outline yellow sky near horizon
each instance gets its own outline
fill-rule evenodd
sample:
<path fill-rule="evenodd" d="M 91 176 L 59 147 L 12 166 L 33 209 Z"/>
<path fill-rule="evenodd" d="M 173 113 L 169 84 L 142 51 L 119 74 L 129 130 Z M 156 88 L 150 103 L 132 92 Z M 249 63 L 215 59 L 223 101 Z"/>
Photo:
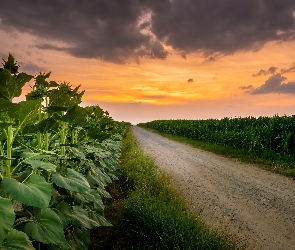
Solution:
<path fill-rule="evenodd" d="M 171 51 L 169 59 L 163 60 L 142 59 L 140 64 L 131 63 L 122 65 L 115 65 L 111 63 L 100 63 L 96 60 L 82 59 L 71 59 L 72 65 L 66 68 L 69 72 L 67 74 L 60 72 L 67 64 L 68 57 L 62 64 L 57 72 L 53 72 L 53 76 L 57 74 L 57 78 L 62 77 L 75 84 L 82 84 L 82 88 L 86 89 L 85 98 L 89 100 L 98 100 L 108 102 L 121 102 L 128 103 L 137 102 L 163 105 L 176 104 L 187 104 L 197 100 L 211 100 L 232 98 L 236 95 L 244 95 L 250 98 L 239 89 L 240 86 L 252 85 L 258 87 L 265 83 L 269 76 L 251 77 L 261 69 L 267 69 L 272 66 L 280 68 L 287 68 L 291 67 L 295 57 L 295 53 L 290 50 L 290 46 L 295 45 L 292 42 L 280 45 L 270 44 L 258 52 L 242 52 L 231 55 L 225 56 L 214 62 L 206 62 L 200 55 L 194 54 L 189 55 L 186 60 Z M 294 73 L 284 74 L 290 81 L 294 80 Z M 284 100 L 293 98 L 289 95 L 284 95 Z M 188 79 L 193 79 L 193 82 L 188 82 Z M 76 68 L 80 68 L 78 73 Z"/>
<path fill-rule="evenodd" d="M 91 59 L 76 58 L 61 51 L 42 50 L 32 47 L 36 38 L 27 34 L 19 34 L 12 39 L 11 35 L 0 30 L 1 42 L 0 55 L 12 53 L 21 66 L 32 64 L 36 65 L 43 71 L 52 71 L 51 80 L 70 82 L 74 86 L 81 85 L 81 89 L 86 91 L 83 97 L 83 103 L 100 104 L 103 109 L 108 109 L 115 120 L 129 120 L 134 123 L 147 120 L 151 116 L 141 117 L 145 114 L 154 114 L 155 120 L 160 117 L 173 118 L 200 119 L 206 117 L 216 117 L 254 115 L 258 114 L 272 115 L 285 110 L 288 115 L 295 105 L 294 95 L 288 94 L 275 94 L 251 95 L 243 92 L 239 87 L 252 85 L 256 88 L 263 84 L 271 75 L 265 75 L 257 77 L 251 77 L 262 69 L 266 70 L 272 66 L 282 69 L 294 66 L 295 58 L 294 46 L 295 42 L 288 42 L 280 44 L 270 43 L 258 51 L 246 52 L 240 52 L 230 55 L 226 55 L 213 62 L 206 61 L 200 54 L 188 54 L 186 60 L 170 48 L 168 58 L 164 60 L 146 59 L 140 59 L 140 63 L 132 62 L 124 64 L 117 64 Z M 290 82 L 295 82 L 295 72 L 283 74 Z M 197 115 L 193 112 L 181 111 L 181 107 L 189 111 L 201 106 L 203 111 Z M 173 112 L 167 111 L 169 107 L 175 107 L 179 107 Z M 13 40 L 13 43 L 8 43 L 9 39 Z M 188 83 L 188 79 L 194 80 Z M 270 114 L 272 108 L 274 114 Z M 26 86 L 27 91 L 30 86 Z"/>

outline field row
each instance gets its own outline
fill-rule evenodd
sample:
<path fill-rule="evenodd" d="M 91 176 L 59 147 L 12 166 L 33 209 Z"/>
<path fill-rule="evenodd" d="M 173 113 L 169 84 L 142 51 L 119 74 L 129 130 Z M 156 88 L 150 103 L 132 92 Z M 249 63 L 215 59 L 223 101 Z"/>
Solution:
<path fill-rule="evenodd" d="M 161 132 L 186 137 L 192 139 L 213 143 L 224 146 L 245 149 L 251 152 L 261 153 L 264 151 L 271 151 L 277 154 L 284 155 L 295 155 L 295 116 L 275 116 L 273 117 L 262 117 L 256 118 L 252 117 L 242 118 L 226 118 L 219 120 L 215 119 L 201 120 L 157 120 L 150 122 L 138 124 L 140 126 L 153 129 Z"/>

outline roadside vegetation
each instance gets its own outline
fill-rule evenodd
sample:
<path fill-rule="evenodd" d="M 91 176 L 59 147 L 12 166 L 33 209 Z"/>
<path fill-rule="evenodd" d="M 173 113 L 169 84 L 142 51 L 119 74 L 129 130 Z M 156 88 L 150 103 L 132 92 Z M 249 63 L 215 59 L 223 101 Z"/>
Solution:
<path fill-rule="evenodd" d="M 201 149 L 231 158 L 236 158 L 247 163 L 253 163 L 266 170 L 290 177 L 295 179 L 295 116 L 276 116 L 272 117 L 262 117 L 256 118 L 252 117 L 244 118 L 226 118 L 219 120 L 214 119 L 204 120 L 160 120 L 138 124 L 138 126 L 151 130 L 171 139 L 197 147 Z"/>
<path fill-rule="evenodd" d="M 90 249 L 234 249 L 235 247 L 229 236 L 222 235 L 215 231 L 210 230 L 197 216 L 189 214 L 184 202 L 171 187 L 169 178 L 155 166 L 152 160 L 144 154 L 136 143 L 131 131 L 129 131 L 126 136 L 123 142 L 121 160 L 116 173 L 119 179 L 111 184 L 107 189 L 113 198 L 106 201 L 105 216 L 113 225 L 113 227 L 101 227 L 93 229 L 91 233 L 92 241 Z"/>
<path fill-rule="evenodd" d="M 90 235 L 89 230 L 95 227 L 112 225 L 104 216 L 104 206 L 102 199 L 109 196 L 106 186 L 117 178 L 114 174 L 119 159 L 121 148 L 121 141 L 126 129 L 127 123 L 114 121 L 107 112 L 97 106 L 79 107 L 84 91 L 79 90 L 80 86 L 73 88 L 67 83 L 58 83 L 54 81 L 49 81 L 50 73 L 40 73 L 34 76 L 19 71 L 19 66 L 10 53 L 8 59 L 3 61 L 3 66 L 0 70 L 0 236 L 0 246 L 1 250 L 16 249 L 24 249 L 29 250 L 42 249 L 87 249 L 90 242 Z M 17 102 L 15 98 L 21 96 L 23 88 L 29 81 L 32 88 L 23 101 Z"/>

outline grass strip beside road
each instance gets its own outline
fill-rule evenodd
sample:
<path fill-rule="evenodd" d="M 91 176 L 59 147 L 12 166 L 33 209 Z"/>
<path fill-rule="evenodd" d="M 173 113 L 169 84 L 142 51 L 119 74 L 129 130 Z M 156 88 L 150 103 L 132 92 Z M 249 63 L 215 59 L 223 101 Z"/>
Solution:
<path fill-rule="evenodd" d="M 206 142 L 195 140 L 180 136 L 168 134 L 151 129 L 143 128 L 150 131 L 161 135 L 172 140 L 187 144 L 197 148 L 230 158 L 234 158 L 246 163 L 254 164 L 257 166 L 269 171 L 295 179 L 295 165 L 294 156 L 283 155 L 279 155 L 275 153 L 270 151 L 265 151 L 262 155 L 258 155 L 252 152 L 242 149 L 233 148 Z"/>
<path fill-rule="evenodd" d="M 117 174 L 119 180 L 110 185 L 109 191 L 113 198 L 106 201 L 105 217 L 113 223 L 113 227 L 101 227 L 92 231 L 92 244 L 90 249 L 235 249 L 234 245 L 228 236 L 209 229 L 197 216 L 190 215 L 183 200 L 179 196 L 171 187 L 169 178 L 162 172 L 158 168 L 149 157 L 144 154 L 135 141 L 131 131 L 127 133 L 123 144 L 122 155 Z"/>

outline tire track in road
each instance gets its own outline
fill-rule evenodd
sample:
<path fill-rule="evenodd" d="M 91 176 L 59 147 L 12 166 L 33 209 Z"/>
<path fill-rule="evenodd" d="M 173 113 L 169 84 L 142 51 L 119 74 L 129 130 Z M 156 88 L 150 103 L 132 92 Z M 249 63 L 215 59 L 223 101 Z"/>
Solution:
<path fill-rule="evenodd" d="M 197 214 L 210 226 L 234 235 L 240 247 L 247 246 L 246 249 L 288 250 L 295 250 L 295 183 L 292 179 L 265 171 L 252 165 L 229 159 L 166 138 L 138 127 L 134 126 L 133 131 L 136 138 L 143 151 L 152 157 L 157 165 L 172 176 L 174 187 L 185 199 L 192 213 Z"/>

